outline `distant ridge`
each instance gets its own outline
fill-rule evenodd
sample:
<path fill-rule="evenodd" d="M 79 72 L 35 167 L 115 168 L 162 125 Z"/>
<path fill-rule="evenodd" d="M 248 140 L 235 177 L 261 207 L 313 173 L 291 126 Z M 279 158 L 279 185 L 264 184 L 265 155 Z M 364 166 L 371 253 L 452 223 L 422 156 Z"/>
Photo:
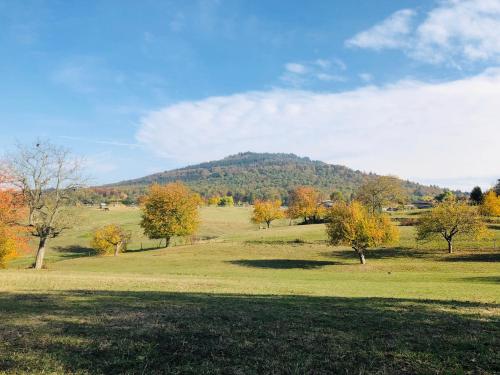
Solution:
<path fill-rule="evenodd" d="M 369 174 L 340 165 L 329 164 L 293 154 L 277 153 L 263 153 L 246 152 L 228 156 L 222 159 L 153 174 L 141 178 L 119 182 L 105 186 L 117 188 L 138 189 L 143 188 L 153 183 L 163 184 L 176 181 L 182 181 L 204 196 L 221 195 L 231 194 L 238 201 L 251 201 L 264 198 L 278 198 L 285 200 L 290 190 L 301 185 L 310 185 L 315 187 L 327 196 L 334 191 L 340 191 L 345 195 L 349 196 L 367 179 L 375 174 Z M 434 196 L 442 192 L 441 188 L 434 186 L 429 186 L 407 181 L 402 181 L 405 187 L 412 196 L 417 197 L 428 195 Z"/>

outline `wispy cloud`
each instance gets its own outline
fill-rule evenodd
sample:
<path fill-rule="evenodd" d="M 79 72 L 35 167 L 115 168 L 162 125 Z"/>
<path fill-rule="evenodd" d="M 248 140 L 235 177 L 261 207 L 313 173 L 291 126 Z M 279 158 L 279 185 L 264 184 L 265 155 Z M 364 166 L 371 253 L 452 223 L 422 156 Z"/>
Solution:
<path fill-rule="evenodd" d="M 500 0 L 445 0 L 439 2 L 438 6 L 421 17 L 420 21 L 416 23 L 417 11 L 410 9 L 397 11 L 385 20 L 365 31 L 360 32 L 346 42 L 346 46 L 378 50 L 385 49 L 402 49 L 410 58 L 430 63 L 444 63 L 458 67 L 464 64 L 469 64 L 477 62 L 500 62 Z"/>
<path fill-rule="evenodd" d="M 500 70 L 491 70 L 475 77 L 444 83 L 429 83 L 417 81 L 401 81 L 390 86 L 378 87 L 373 86 L 334 94 L 320 94 L 307 91 L 279 90 L 264 92 L 251 92 L 222 97 L 211 97 L 200 101 L 179 103 L 151 113 L 142 119 L 137 137 L 138 142 L 162 156 L 186 163 L 199 162 L 243 151 L 293 152 L 326 161 L 344 164 L 358 169 L 397 174 L 403 177 L 428 181 L 469 177 L 471 181 L 498 174 L 500 140 L 491 136 L 498 133 L 498 119 L 500 115 Z"/>
<path fill-rule="evenodd" d="M 90 143 L 97 144 L 115 146 L 121 147 L 138 148 L 142 146 L 138 143 L 133 143 L 110 140 L 92 139 L 88 138 L 71 136 L 61 135 L 59 138 L 68 140 L 73 141 Z"/>
<path fill-rule="evenodd" d="M 297 88 L 320 81 L 325 82 L 342 82 L 346 80 L 345 76 L 341 73 L 346 69 L 346 65 L 339 59 L 335 58 L 333 59 L 317 59 L 312 61 L 296 62 L 290 62 L 284 65 L 285 70 L 279 79 L 284 83 Z"/>
<path fill-rule="evenodd" d="M 396 12 L 383 21 L 368 29 L 357 34 L 353 37 L 346 41 L 346 45 L 350 47 L 368 48 L 377 50 L 389 48 L 398 48 L 405 47 L 407 43 L 406 37 L 409 35 L 412 30 L 411 25 L 412 21 L 416 14 L 415 10 L 409 9 L 404 9 Z"/>

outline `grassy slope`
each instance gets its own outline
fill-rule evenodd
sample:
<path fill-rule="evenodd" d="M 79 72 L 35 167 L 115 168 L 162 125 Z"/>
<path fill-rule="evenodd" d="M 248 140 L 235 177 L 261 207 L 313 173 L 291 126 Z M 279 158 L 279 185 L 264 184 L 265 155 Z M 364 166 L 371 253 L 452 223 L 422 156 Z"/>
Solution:
<path fill-rule="evenodd" d="M 48 259 L 49 270 L 40 272 L 12 269 L 0 272 L 0 372 L 107 373 L 111 372 L 150 373 L 270 373 L 340 373 L 422 373 L 451 372 L 494 373 L 500 371 L 500 359 L 495 349 L 499 344 L 500 256 L 498 250 L 475 250 L 479 246 L 492 246 L 492 240 L 481 244 L 461 243 L 462 248 L 473 248 L 448 256 L 442 243 L 428 243 L 415 248 L 413 227 L 401 227 L 400 247 L 370 250 L 366 267 L 358 265 L 352 250 L 326 247 L 323 225 L 291 226 L 284 220 L 270 230 L 260 230 L 248 222 L 249 208 L 204 208 L 200 243 L 140 252 L 157 244 L 140 237 L 138 210 L 117 208 L 105 213 L 91 208 L 83 210 L 79 227 L 51 243 Z M 119 222 L 134 232 L 134 239 L 129 252 L 118 257 L 88 257 L 87 246 L 92 228 L 104 222 Z M 23 267 L 32 260 L 28 257 L 12 263 L 11 268 Z M 494 235 L 500 240 L 500 230 L 493 230 Z"/>

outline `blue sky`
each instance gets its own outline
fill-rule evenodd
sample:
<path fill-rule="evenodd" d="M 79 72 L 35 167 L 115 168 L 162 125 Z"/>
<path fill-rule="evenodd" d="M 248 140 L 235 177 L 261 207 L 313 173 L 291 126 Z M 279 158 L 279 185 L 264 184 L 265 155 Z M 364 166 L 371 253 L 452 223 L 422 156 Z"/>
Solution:
<path fill-rule="evenodd" d="M 488 188 L 500 174 L 500 0 L 426 1 L 285 1 L 227 0 L 145 1 L 0 1 L 0 131 L 0 149 L 7 150 L 14 141 L 28 142 L 39 136 L 67 146 L 86 159 L 87 170 L 96 184 L 126 179 L 244 151 L 290 152 L 359 169 L 467 190 L 477 184 Z"/>

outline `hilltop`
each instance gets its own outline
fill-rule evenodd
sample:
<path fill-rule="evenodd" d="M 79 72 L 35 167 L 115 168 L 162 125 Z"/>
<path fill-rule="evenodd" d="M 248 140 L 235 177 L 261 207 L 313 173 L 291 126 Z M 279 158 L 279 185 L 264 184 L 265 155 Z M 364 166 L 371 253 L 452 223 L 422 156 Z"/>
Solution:
<path fill-rule="evenodd" d="M 204 196 L 221 195 L 231 194 L 239 201 L 252 201 L 257 198 L 279 198 L 285 200 L 290 190 L 297 186 L 304 185 L 312 185 L 327 195 L 334 191 L 340 191 L 345 195 L 350 196 L 366 179 L 376 175 L 351 169 L 345 166 L 327 163 L 292 154 L 278 153 L 259 153 L 247 152 L 229 156 L 222 159 L 162 172 L 131 180 L 105 186 L 130 191 L 140 190 L 153 183 L 163 184 L 176 181 L 182 181 Z M 433 196 L 441 192 L 441 188 L 434 186 L 428 186 L 408 181 L 403 181 L 404 186 L 412 196 L 417 197 L 427 195 Z"/>

